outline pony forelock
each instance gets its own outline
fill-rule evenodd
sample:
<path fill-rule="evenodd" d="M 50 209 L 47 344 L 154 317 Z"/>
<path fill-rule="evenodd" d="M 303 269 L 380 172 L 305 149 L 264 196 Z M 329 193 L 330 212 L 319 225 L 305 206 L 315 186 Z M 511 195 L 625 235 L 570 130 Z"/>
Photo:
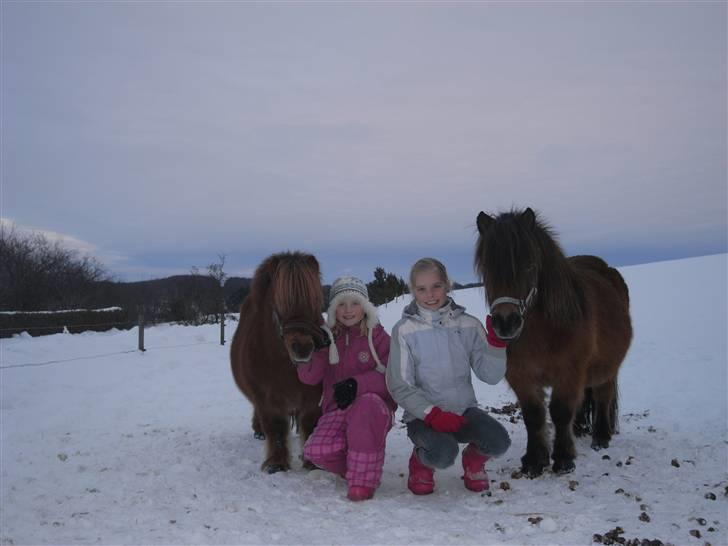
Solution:
<path fill-rule="evenodd" d="M 279 261 L 273 279 L 272 287 L 273 293 L 273 305 L 281 317 L 291 317 L 302 316 L 311 317 L 321 313 L 323 305 L 323 296 L 320 283 L 320 276 L 318 268 L 313 266 L 308 260 L 301 259 L 305 255 L 293 254 Z"/>

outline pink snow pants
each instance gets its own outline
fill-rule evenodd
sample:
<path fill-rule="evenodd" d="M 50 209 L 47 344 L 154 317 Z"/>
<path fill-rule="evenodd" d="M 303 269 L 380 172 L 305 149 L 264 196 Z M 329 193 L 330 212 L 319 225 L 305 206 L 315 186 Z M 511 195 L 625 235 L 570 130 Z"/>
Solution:
<path fill-rule="evenodd" d="M 304 445 L 303 451 L 306 458 L 321 468 L 345 477 L 349 486 L 363 486 L 375 489 L 380 485 L 384 460 L 386 435 L 392 427 L 393 413 L 380 396 L 374 393 L 365 393 L 360 396 L 347 408 L 343 410 L 336 409 L 322 415 L 313 432 Z"/>

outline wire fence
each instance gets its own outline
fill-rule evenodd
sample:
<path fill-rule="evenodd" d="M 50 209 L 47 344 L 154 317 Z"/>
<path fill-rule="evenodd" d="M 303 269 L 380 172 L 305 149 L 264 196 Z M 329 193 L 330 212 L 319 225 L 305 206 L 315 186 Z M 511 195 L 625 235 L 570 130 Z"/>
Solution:
<path fill-rule="evenodd" d="M 170 323 L 146 323 L 144 315 L 140 313 L 136 322 L 126 321 L 94 322 L 86 324 L 52 325 L 35 324 L 14 326 L 9 328 L 0 328 L 0 337 L 7 338 L 14 334 L 45 331 L 50 334 L 55 333 L 79 333 L 91 330 L 96 331 L 108 331 L 116 326 L 127 331 L 137 327 L 137 348 L 107 353 L 44 361 L 40 362 L 30 362 L 15 364 L 0 365 L 0 369 L 7 369 L 44 366 L 61 363 L 100 358 L 124 354 L 143 353 L 150 349 L 154 350 L 204 345 L 217 344 L 219 341 L 204 341 L 193 343 L 187 343 L 171 345 L 158 345 L 146 346 L 145 341 L 145 330 L 153 326 Z M 225 345 L 225 340 L 226 313 L 219 313 L 217 317 L 220 327 L 219 345 Z"/>

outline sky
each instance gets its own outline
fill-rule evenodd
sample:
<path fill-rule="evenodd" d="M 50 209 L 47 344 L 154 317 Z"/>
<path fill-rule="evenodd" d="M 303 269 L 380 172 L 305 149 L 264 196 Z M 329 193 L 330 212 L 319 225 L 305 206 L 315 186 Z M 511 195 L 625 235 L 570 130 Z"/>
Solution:
<path fill-rule="evenodd" d="M 576 545 L 599 544 L 591 538 L 621 526 L 626 540 L 645 539 L 676 545 L 728 545 L 728 448 L 726 441 L 726 262 L 727 254 L 619 268 L 630 288 L 634 341 L 619 371 L 619 430 L 606 450 L 592 451 L 589 438 L 576 439 L 575 472 L 560 476 L 547 470 L 537 480 L 514 477 L 526 448 L 526 430 L 520 415 L 492 414 L 506 428 L 513 442 L 506 454 L 487 463 L 491 494 L 475 494 L 463 488 L 460 456 L 452 467 L 435 472 L 435 493 L 417 498 L 406 489 L 407 463 L 413 448 L 397 410 L 395 427 L 388 433 L 382 481 L 373 499 L 359 504 L 346 500 L 347 481 L 321 470 L 303 471 L 300 460 L 300 439 L 291 434 L 292 470 L 269 475 L 260 471 L 265 449 L 250 430 L 252 406 L 237 389 L 231 377 L 227 346 L 219 345 L 219 325 L 190 326 L 163 324 L 146 328 L 144 353 L 137 352 L 137 329 L 30 337 L 27 333 L 0 340 L 0 438 L 1 442 L 0 523 L 2 544 L 295 545 Z M 516 400 L 506 381 L 491 385 L 472 379 L 480 406 L 500 409 Z M 487 309 L 480 287 L 454 292 L 455 299 L 482 321 Z M 379 307 L 381 323 L 390 333 L 410 296 Z M 686 332 L 684 311 L 698 302 L 712 302 L 701 310 L 700 327 Z M 227 340 L 238 323 L 228 322 Z"/>
<path fill-rule="evenodd" d="M 225 253 L 227 274 L 249 276 L 266 256 L 283 250 L 304 250 L 318 256 L 324 283 L 346 273 L 369 280 L 378 265 L 406 278 L 412 262 L 425 255 L 442 259 L 456 282 L 474 282 L 473 261 L 477 215 L 531 206 L 555 229 L 567 254 L 599 254 L 615 266 L 726 252 L 728 234 L 726 73 L 727 43 L 726 2 L 492 2 L 442 3 L 30 2 L 0 3 L 0 218 L 23 229 L 46 231 L 99 258 L 118 280 L 141 280 L 202 269 Z"/>

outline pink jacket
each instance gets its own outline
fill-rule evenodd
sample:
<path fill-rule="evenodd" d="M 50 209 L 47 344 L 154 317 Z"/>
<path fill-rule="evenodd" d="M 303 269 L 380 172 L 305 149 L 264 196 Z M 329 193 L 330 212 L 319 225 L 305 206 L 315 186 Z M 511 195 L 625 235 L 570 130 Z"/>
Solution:
<path fill-rule="evenodd" d="M 338 409 L 333 397 L 333 385 L 352 376 L 357 382 L 357 397 L 364 393 L 377 393 L 393 411 L 397 408 L 386 386 L 384 374 L 376 370 L 376 362 L 371 354 L 367 336 L 360 333 L 359 325 L 344 329 L 335 341 L 339 356 L 339 364 L 329 364 L 329 351 L 328 347 L 316 351 L 309 362 L 298 365 L 297 370 L 300 381 L 306 384 L 315 385 L 322 383 L 323 391 L 321 406 L 324 413 Z M 387 366 L 390 344 L 390 337 L 381 325 L 376 325 L 372 333 L 372 340 L 379 359 L 383 365 Z"/>

